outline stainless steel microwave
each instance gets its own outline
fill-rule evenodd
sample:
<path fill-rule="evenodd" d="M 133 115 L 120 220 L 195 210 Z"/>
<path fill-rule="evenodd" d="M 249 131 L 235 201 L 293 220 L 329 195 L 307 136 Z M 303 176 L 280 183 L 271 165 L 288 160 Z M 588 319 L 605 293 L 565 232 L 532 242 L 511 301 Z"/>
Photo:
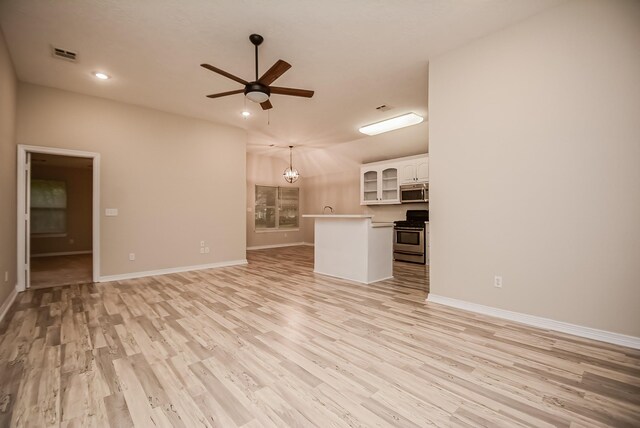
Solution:
<path fill-rule="evenodd" d="M 400 185 L 400 199 L 402 203 L 413 203 L 420 202 L 424 203 L 429 201 L 429 187 L 428 183 L 417 183 L 419 184 Z"/>

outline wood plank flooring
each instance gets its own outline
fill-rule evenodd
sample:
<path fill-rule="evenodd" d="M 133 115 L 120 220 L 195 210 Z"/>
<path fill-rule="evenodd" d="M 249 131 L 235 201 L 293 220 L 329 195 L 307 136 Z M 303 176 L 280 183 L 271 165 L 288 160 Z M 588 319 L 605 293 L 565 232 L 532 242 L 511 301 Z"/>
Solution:
<path fill-rule="evenodd" d="M 178 427 L 477 427 L 562 427 L 640 427 L 640 352 L 425 303 L 427 270 L 420 265 L 396 264 L 395 279 L 367 286 L 312 274 L 313 255 L 310 246 L 248 252 L 249 265 L 107 283 L 78 285 L 28 291 L 20 295 L 0 327 L 0 426 L 125 427 L 173 426 Z"/>
<path fill-rule="evenodd" d="M 75 255 L 52 256 L 42 257 L 31 257 L 30 264 L 30 284 L 31 288 L 45 288 L 64 285 L 83 284 L 92 282 L 92 254 L 79 254 Z"/>

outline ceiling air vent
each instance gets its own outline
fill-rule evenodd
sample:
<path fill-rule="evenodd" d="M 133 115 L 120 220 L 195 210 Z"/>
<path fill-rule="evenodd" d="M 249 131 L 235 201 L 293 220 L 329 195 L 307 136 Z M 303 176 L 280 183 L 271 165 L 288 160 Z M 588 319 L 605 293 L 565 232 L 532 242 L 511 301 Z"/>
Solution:
<path fill-rule="evenodd" d="M 77 61 L 77 52 L 55 47 L 52 47 L 52 53 L 54 57 L 65 60 L 75 62 Z"/>
<path fill-rule="evenodd" d="M 387 111 L 392 109 L 393 107 L 384 104 L 377 107 L 376 106 L 376 110 L 381 111 Z"/>

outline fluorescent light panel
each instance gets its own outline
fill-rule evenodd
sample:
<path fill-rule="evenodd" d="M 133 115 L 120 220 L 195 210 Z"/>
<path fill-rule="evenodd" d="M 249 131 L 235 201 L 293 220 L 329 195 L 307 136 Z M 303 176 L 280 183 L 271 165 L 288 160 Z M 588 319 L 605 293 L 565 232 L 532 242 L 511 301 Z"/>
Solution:
<path fill-rule="evenodd" d="M 408 113 L 403 115 L 358 128 L 360 132 L 371 136 L 417 124 L 421 123 L 424 119 L 420 116 L 414 113 Z"/>

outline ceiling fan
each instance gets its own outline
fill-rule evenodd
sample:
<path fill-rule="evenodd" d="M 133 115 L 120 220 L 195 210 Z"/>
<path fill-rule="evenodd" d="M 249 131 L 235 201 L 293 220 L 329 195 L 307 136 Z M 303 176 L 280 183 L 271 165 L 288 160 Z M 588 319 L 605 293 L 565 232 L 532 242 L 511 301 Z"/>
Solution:
<path fill-rule="evenodd" d="M 279 60 L 258 79 L 258 46 L 263 42 L 264 38 L 257 34 L 251 34 L 249 38 L 251 42 L 255 47 L 255 80 L 250 82 L 233 75 L 209 64 L 201 64 L 202 67 L 226 77 L 239 83 L 245 85 L 244 89 L 240 89 L 216 94 L 207 95 L 208 98 L 216 98 L 240 93 L 244 93 L 247 99 L 260 104 L 263 110 L 267 110 L 273 107 L 269 99 L 271 94 L 276 94 L 311 98 L 315 91 L 300 89 L 270 86 L 271 84 L 289 69 L 291 65 L 283 60 Z"/>

